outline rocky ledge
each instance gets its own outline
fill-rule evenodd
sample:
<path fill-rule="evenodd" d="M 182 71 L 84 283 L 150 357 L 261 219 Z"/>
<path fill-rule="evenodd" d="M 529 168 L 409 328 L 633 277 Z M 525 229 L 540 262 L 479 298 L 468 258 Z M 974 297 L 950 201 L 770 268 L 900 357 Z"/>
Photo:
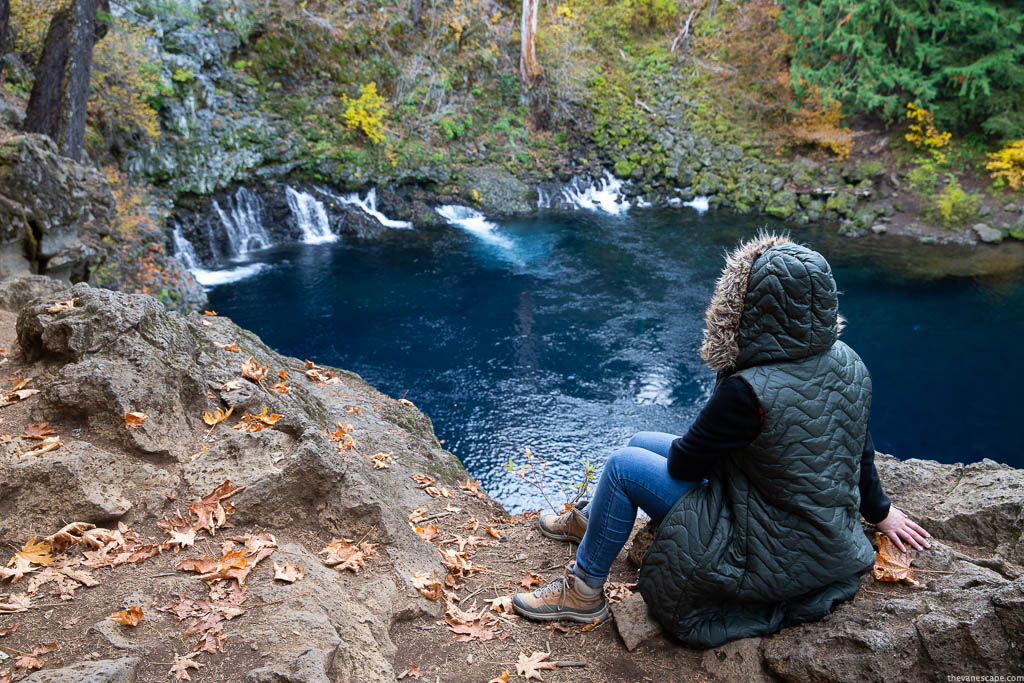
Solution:
<path fill-rule="evenodd" d="M 34 276 L 0 282 L 0 343 L 7 387 L 0 414 L 0 540 L 6 548 L 0 566 L 0 676 L 33 681 L 155 681 L 186 677 L 199 681 L 387 681 L 403 675 L 453 681 L 482 681 L 515 671 L 517 654 L 542 653 L 588 666 L 543 670 L 544 681 L 666 679 L 666 671 L 685 679 L 788 681 L 930 680 L 950 674 L 1024 673 L 1020 634 L 1024 632 L 1024 472 L 986 461 L 964 467 L 878 457 L 886 488 L 896 502 L 930 529 L 937 542 L 915 559 L 920 585 L 882 584 L 866 575 L 860 594 L 824 620 L 703 652 L 676 646 L 650 627 L 640 598 L 628 589 L 636 570 L 621 559 L 614 568 L 614 626 L 545 629 L 505 613 L 500 596 L 556 576 L 570 555 L 565 546 L 540 539 L 530 524 L 520 524 L 474 486 L 455 457 L 440 447 L 428 418 L 409 403 L 380 394 L 354 374 L 279 355 L 224 317 L 170 312 L 152 296 L 130 295 Z M 133 607 L 145 614 L 134 628 L 111 620 L 111 615 Z"/>

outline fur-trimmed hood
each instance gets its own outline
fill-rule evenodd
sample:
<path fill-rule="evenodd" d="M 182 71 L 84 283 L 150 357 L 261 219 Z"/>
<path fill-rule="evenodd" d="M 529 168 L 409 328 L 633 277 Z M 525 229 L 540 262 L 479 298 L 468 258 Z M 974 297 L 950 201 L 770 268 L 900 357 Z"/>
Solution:
<path fill-rule="evenodd" d="M 742 243 L 728 255 L 705 316 L 706 326 L 700 352 L 707 365 L 721 376 L 754 365 L 802 358 L 827 351 L 834 344 L 841 328 L 841 320 L 838 314 L 836 285 L 829 265 L 822 255 L 812 249 L 793 243 L 788 236 L 762 232 L 757 237 Z"/>

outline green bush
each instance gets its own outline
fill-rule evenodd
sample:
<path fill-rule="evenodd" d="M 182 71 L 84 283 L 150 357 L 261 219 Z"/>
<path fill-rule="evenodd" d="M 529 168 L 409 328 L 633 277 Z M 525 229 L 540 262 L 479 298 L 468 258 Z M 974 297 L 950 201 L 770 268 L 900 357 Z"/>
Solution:
<path fill-rule="evenodd" d="M 935 218 L 944 226 L 951 229 L 958 229 L 970 222 L 976 217 L 981 202 L 980 197 L 977 193 L 969 193 L 962 189 L 956 179 L 950 176 L 949 182 L 941 194 L 936 198 L 935 207 Z"/>

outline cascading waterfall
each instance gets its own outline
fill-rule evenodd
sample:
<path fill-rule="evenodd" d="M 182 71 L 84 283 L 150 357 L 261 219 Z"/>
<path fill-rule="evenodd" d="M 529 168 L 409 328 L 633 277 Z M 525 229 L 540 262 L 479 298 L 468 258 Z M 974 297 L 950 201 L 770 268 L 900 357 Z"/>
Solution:
<path fill-rule="evenodd" d="M 542 187 L 538 186 L 537 189 L 538 196 L 537 209 L 551 209 L 551 195 L 546 192 Z"/>
<path fill-rule="evenodd" d="M 302 232 L 302 242 L 310 244 L 318 244 L 336 241 L 338 237 L 331 231 L 326 210 L 323 204 L 310 194 L 287 187 L 286 192 L 287 202 L 299 228 Z"/>
<path fill-rule="evenodd" d="M 173 255 L 190 271 L 197 282 L 204 287 L 208 287 L 244 279 L 264 270 L 267 266 L 261 263 L 250 264 L 222 270 L 209 270 L 205 269 L 192 244 L 182 233 L 180 225 L 175 225 L 172 234 L 172 241 L 174 249 Z"/>
<path fill-rule="evenodd" d="M 488 220 L 478 211 L 469 207 L 458 205 L 443 205 L 435 207 L 435 211 L 450 224 L 461 228 L 486 241 L 500 246 L 509 249 L 513 246 L 510 240 L 496 233 L 497 226 Z"/>
<path fill-rule="evenodd" d="M 622 183 L 606 170 L 602 179 L 596 182 L 591 181 L 583 182 L 577 177 L 572 180 L 569 185 L 562 189 L 562 194 L 565 201 L 575 208 L 601 211 L 618 216 L 630 209 L 630 202 L 622 192 Z"/>
<path fill-rule="evenodd" d="M 219 218 L 227 237 L 231 253 L 230 257 L 237 258 L 249 252 L 270 247 L 272 243 L 271 237 L 262 224 L 263 202 L 257 195 L 244 187 L 239 187 L 234 196 L 228 199 L 228 211 L 224 211 L 216 200 L 212 200 L 212 207 Z"/>
<path fill-rule="evenodd" d="M 411 222 L 393 219 L 387 217 L 377 209 L 377 200 L 375 188 L 370 188 L 364 198 L 360 198 L 358 193 L 352 193 L 342 196 L 337 195 L 321 188 L 317 188 L 321 193 L 343 204 L 356 207 L 363 212 L 372 217 L 386 227 L 400 229 L 410 229 L 414 227 Z"/>
<path fill-rule="evenodd" d="M 709 198 L 706 196 L 695 196 L 692 200 L 682 203 L 682 206 L 690 207 L 702 214 L 709 210 Z"/>

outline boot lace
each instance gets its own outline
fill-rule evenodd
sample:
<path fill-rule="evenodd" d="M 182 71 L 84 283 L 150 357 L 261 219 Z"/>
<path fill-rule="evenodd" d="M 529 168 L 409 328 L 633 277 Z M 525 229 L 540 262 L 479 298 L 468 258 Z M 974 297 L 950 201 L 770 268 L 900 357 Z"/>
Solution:
<path fill-rule="evenodd" d="M 559 597 L 557 605 L 559 609 L 563 606 L 570 587 L 567 575 L 556 579 L 544 587 L 535 591 L 534 594 L 537 598 L 543 598 L 558 592 Z"/>

